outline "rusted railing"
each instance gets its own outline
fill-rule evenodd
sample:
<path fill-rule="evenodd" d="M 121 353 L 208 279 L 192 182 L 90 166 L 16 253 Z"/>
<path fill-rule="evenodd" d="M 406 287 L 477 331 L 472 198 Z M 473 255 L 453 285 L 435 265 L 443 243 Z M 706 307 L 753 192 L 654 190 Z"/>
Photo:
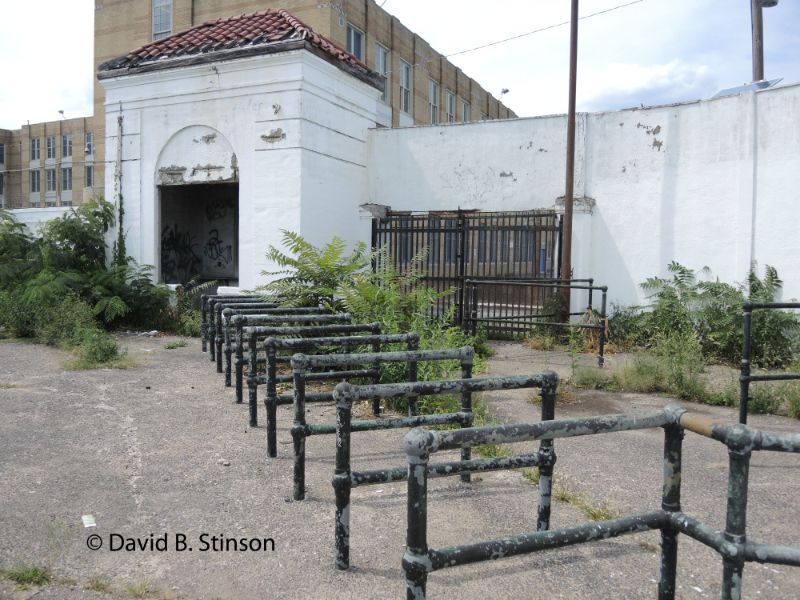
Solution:
<path fill-rule="evenodd" d="M 715 422 L 706 416 L 688 412 L 676 406 L 644 415 L 620 415 L 441 431 L 414 429 L 406 435 L 405 444 L 408 461 L 408 514 L 407 547 L 402 563 L 406 571 L 407 600 L 425 600 L 428 573 L 446 568 L 657 529 L 661 530 L 661 571 L 657 597 L 663 600 L 675 598 L 676 583 L 678 534 L 683 533 L 715 550 L 723 557 L 722 600 L 740 600 L 743 568 L 747 561 L 800 566 L 800 547 L 779 546 L 752 542 L 746 535 L 746 513 L 749 463 L 752 450 L 764 450 L 800 453 L 800 435 L 779 435 L 755 430 L 741 424 L 729 425 Z M 430 455 L 438 451 L 475 446 L 486 443 L 510 443 L 571 437 L 651 428 L 664 427 L 663 481 L 661 510 L 549 531 L 542 531 L 442 549 L 429 549 L 427 541 L 427 485 Z M 681 511 L 680 494 L 684 429 L 721 442 L 728 446 L 729 474 L 725 531 L 718 531 Z"/>
<path fill-rule="evenodd" d="M 743 350 L 740 371 L 740 390 L 739 423 L 746 424 L 747 420 L 750 383 L 756 381 L 775 381 L 800 380 L 800 373 L 767 373 L 755 375 L 751 374 L 752 321 L 752 314 L 754 310 L 769 309 L 800 309 L 800 303 L 792 302 L 790 303 L 745 303 L 743 307 Z"/>
<path fill-rule="evenodd" d="M 352 316 L 348 313 L 335 314 L 283 316 L 241 315 L 235 315 L 231 318 L 236 331 L 235 338 L 235 353 L 236 359 L 234 363 L 235 370 L 236 402 L 242 404 L 243 396 L 243 373 L 245 364 L 249 365 L 248 377 L 255 377 L 257 373 L 258 361 L 258 343 L 270 335 L 268 329 L 281 325 L 310 326 L 328 324 L 349 324 Z"/>
<path fill-rule="evenodd" d="M 240 304 L 233 307 L 221 303 L 216 305 L 216 309 L 221 309 L 221 319 L 222 342 L 224 346 L 225 362 L 225 387 L 231 387 L 231 375 L 232 355 L 235 343 L 235 337 L 231 320 L 232 316 L 236 314 L 241 315 L 255 316 L 262 315 L 267 316 L 278 315 L 330 314 L 331 310 L 320 307 L 313 307 L 291 308 L 284 307 L 268 308 L 242 308 L 252 306 L 248 304 Z M 218 373 L 220 371 L 220 358 L 218 349 L 217 356 Z"/>
<path fill-rule="evenodd" d="M 261 297 L 253 295 L 209 295 L 203 294 L 201 297 L 201 351 L 206 353 L 209 349 L 209 342 L 213 340 L 214 328 L 213 318 L 209 319 L 209 315 L 212 314 L 213 304 L 220 300 L 224 300 L 232 303 L 262 301 Z M 211 361 L 215 360 L 213 344 L 210 349 L 211 353 Z"/>
<path fill-rule="evenodd" d="M 348 354 L 352 350 L 360 346 L 370 346 L 373 352 L 387 350 L 386 346 L 393 344 L 405 344 L 408 350 L 416 350 L 419 342 L 419 335 L 415 333 L 380 335 L 381 325 L 377 322 L 372 325 L 372 335 L 360 336 L 326 337 L 306 337 L 302 339 L 293 339 L 267 338 L 264 343 L 267 364 L 266 375 L 256 375 L 255 386 L 250 388 L 251 394 L 257 394 L 257 385 L 263 385 L 267 387 L 265 402 L 267 417 L 267 455 L 274 458 L 277 454 L 276 425 L 277 405 L 294 404 L 294 394 L 277 395 L 277 383 L 291 383 L 294 379 L 294 374 L 277 375 L 278 363 L 291 364 L 291 356 L 278 356 L 280 350 L 295 353 L 299 350 L 313 351 L 317 352 L 324 348 L 334 348 L 340 353 Z M 329 379 L 343 380 L 358 376 L 370 377 L 378 384 L 382 376 L 379 362 L 373 364 L 371 369 L 354 371 L 337 370 L 325 373 L 308 373 L 311 379 L 318 381 Z"/>
<path fill-rule="evenodd" d="M 529 376 L 466 378 L 455 380 L 430 381 L 357 386 L 346 383 L 339 384 L 333 392 L 337 407 L 336 440 L 336 466 L 332 482 L 336 499 L 335 531 L 336 569 L 349 569 L 349 552 L 350 493 L 353 486 L 401 480 L 409 476 L 410 472 L 397 469 L 352 473 L 350 462 L 350 440 L 352 432 L 415 427 L 422 425 L 458 424 L 463 428 L 469 428 L 473 423 L 472 392 L 539 387 L 543 389 L 544 404 L 553 409 L 558 376 L 553 372 Z M 461 404 L 459 412 L 385 419 L 352 421 L 352 403 L 356 401 L 395 398 L 411 398 L 423 395 L 435 395 L 461 393 Z M 470 472 L 509 468 L 511 464 L 522 466 L 539 464 L 540 455 L 519 456 L 514 461 L 490 460 L 471 460 L 471 447 L 461 446 L 461 462 L 452 464 L 432 465 L 433 471 L 439 476 L 459 474 L 463 482 L 470 482 Z M 541 513 L 544 528 L 549 521 L 549 509 L 546 517 Z M 471 375 L 471 361 L 464 366 Z M 552 473 L 551 469 L 545 476 L 548 482 Z M 553 453 L 550 468 L 556 458 Z M 549 506 L 549 498 L 542 506 Z M 544 485 L 549 493 L 550 486 Z"/>
<path fill-rule="evenodd" d="M 380 364 L 404 362 L 407 364 L 406 379 L 416 382 L 419 362 L 450 360 L 456 360 L 460 362 L 462 378 L 471 377 L 473 350 L 470 346 L 459 349 L 447 350 L 435 350 L 333 355 L 313 355 L 295 354 L 291 360 L 294 387 L 292 401 L 294 412 L 294 420 L 292 430 L 294 457 L 294 500 L 302 500 L 305 496 L 305 439 L 312 435 L 336 434 L 336 426 L 331 424 L 307 424 L 305 417 L 305 407 L 307 403 L 331 401 L 335 399 L 333 391 L 306 395 L 305 386 L 307 380 L 339 380 L 359 377 L 380 378 Z M 343 372 L 311 373 L 310 368 L 351 368 L 359 365 L 369 365 L 368 369 L 359 369 Z M 417 412 L 417 395 L 409 395 L 407 399 L 409 416 L 415 416 Z M 377 418 L 381 412 L 379 398 L 374 398 L 372 407 L 373 413 Z M 280 397 L 281 402 L 285 402 L 289 397 Z"/>

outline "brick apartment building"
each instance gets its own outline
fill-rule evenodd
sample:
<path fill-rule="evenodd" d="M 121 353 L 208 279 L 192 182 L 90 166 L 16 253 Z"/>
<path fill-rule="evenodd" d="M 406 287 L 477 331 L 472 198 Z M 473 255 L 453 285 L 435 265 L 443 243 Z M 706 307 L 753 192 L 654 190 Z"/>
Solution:
<path fill-rule="evenodd" d="M 207 21 L 274 8 L 284 8 L 319 33 L 349 51 L 385 79 L 385 90 L 378 108 L 377 125 L 388 127 L 512 118 L 517 116 L 483 88 L 372 0 L 95 0 L 94 73 L 100 64 L 148 44 Z M 93 116 L 27 125 L 18 130 L 0 130 L 0 207 L 19 208 L 75 205 L 104 190 L 105 93 L 95 78 Z"/>

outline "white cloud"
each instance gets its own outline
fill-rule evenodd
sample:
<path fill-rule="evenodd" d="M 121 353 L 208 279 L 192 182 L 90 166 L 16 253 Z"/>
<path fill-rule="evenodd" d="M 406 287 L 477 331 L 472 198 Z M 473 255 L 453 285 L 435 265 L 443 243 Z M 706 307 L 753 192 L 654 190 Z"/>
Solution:
<path fill-rule="evenodd" d="M 717 84 L 710 68 L 706 65 L 688 64 L 676 59 L 664 64 L 647 65 L 627 64 L 611 64 L 588 75 L 581 81 L 580 108 L 588 111 L 613 109 L 663 104 L 707 97 L 717 91 Z"/>

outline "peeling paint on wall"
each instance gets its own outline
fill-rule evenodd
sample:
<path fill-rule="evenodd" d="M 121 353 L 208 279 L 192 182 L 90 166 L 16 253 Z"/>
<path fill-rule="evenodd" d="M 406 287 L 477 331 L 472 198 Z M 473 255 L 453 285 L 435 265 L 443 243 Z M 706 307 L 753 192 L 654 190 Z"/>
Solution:
<path fill-rule="evenodd" d="M 261 135 L 262 140 L 269 143 L 274 143 L 286 139 L 286 133 L 280 128 L 271 130 L 269 134 Z"/>
<path fill-rule="evenodd" d="M 186 171 L 186 167 L 172 165 L 168 167 L 159 168 L 159 185 L 169 185 L 180 184 L 184 182 L 184 176 Z"/>

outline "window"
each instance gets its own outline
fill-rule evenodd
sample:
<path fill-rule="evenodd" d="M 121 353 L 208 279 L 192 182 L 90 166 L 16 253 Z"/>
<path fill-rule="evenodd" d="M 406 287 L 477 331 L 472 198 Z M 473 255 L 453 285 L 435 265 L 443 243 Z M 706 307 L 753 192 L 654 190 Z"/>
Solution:
<path fill-rule="evenodd" d="M 55 169 L 45 169 L 46 177 L 46 192 L 56 192 L 56 173 Z"/>
<path fill-rule="evenodd" d="M 445 112 L 446 110 L 446 119 L 449 124 L 455 122 L 455 108 L 456 104 L 455 100 L 455 96 L 452 92 L 448 91 L 446 93 Z"/>
<path fill-rule="evenodd" d="M 30 189 L 31 193 L 38 193 L 40 190 L 40 172 L 37 170 L 33 170 L 29 172 L 31 176 L 30 185 Z"/>
<path fill-rule="evenodd" d="M 462 122 L 468 122 L 471 120 L 470 111 L 470 105 L 467 101 L 462 101 Z"/>
<path fill-rule="evenodd" d="M 4 164 L 5 162 L 5 148 L 4 144 L 0 144 L 0 164 Z"/>
<path fill-rule="evenodd" d="M 62 135 L 62 158 L 67 157 L 72 157 L 72 135 Z"/>
<path fill-rule="evenodd" d="M 62 168 L 61 171 L 62 187 L 62 191 L 72 191 L 72 168 L 70 167 L 68 168 Z"/>
<path fill-rule="evenodd" d="M 34 161 L 35 160 L 39 160 L 40 156 L 40 140 L 37 138 L 32 138 L 30 144 L 30 160 Z"/>
<path fill-rule="evenodd" d="M 93 132 L 85 132 L 85 155 L 93 155 L 94 153 Z"/>
<path fill-rule="evenodd" d="M 94 173 L 93 166 L 90 165 L 85 167 L 85 187 L 93 187 L 94 182 L 93 181 L 93 175 Z"/>
<path fill-rule="evenodd" d="M 170 35 L 172 28 L 172 0 L 153 0 L 152 9 L 153 41 L 158 40 Z"/>
<path fill-rule="evenodd" d="M 0 196 L 3 196 L 4 194 L 4 176 L 1 172 L 0 174 Z"/>
<path fill-rule="evenodd" d="M 389 50 L 380 44 L 376 44 L 376 71 L 383 77 L 384 83 L 384 90 L 381 99 L 384 101 L 388 101 L 390 84 L 389 83 Z"/>
<path fill-rule="evenodd" d="M 56 155 L 55 136 L 48 136 L 46 139 L 46 159 L 55 159 Z"/>
<path fill-rule="evenodd" d="M 361 60 L 363 60 L 363 33 L 348 23 L 347 28 L 347 43 L 346 50 Z"/>
<path fill-rule="evenodd" d="M 438 123 L 439 107 L 439 84 L 433 80 L 429 80 L 429 99 L 430 119 L 430 123 L 434 124 Z"/>
<path fill-rule="evenodd" d="M 400 64 L 400 108 L 402 112 L 409 114 L 412 112 L 412 85 L 411 66 L 401 59 Z"/>

